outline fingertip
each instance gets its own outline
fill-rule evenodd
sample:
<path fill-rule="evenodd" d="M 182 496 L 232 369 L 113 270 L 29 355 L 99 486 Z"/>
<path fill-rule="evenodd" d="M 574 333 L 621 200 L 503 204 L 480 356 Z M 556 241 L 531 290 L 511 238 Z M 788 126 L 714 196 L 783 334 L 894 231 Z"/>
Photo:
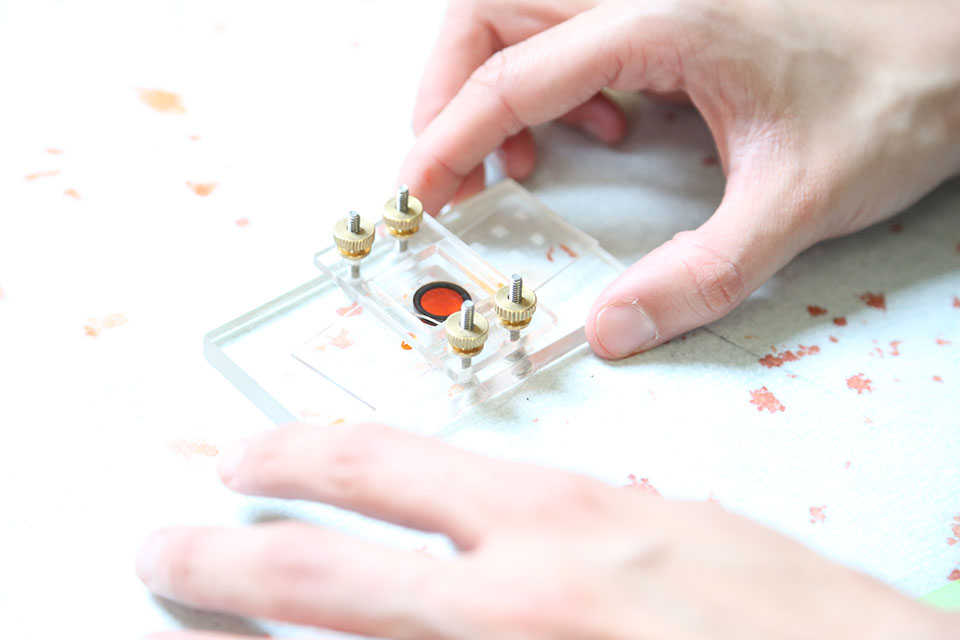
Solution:
<path fill-rule="evenodd" d="M 504 160 L 505 173 L 514 180 L 521 181 L 529 177 L 535 169 L 537 164 L 537 155 L 536 144 L 532 134 L 529 129 L 524 129 L 519 133 L 506 139 L 499 149 Z"/>
<path fill-rule="evenodd" d="M 146 586 L 150 587 L 156 574 L 156 568 L 167 542 L 166 530 L 160 529 L 151 533 L 145 538 L 138 551 L 136 556 L 134 565 L 137 576 Z"/>
<path fill-rule="evenodd" d="M 217 473 L 223 483 L 227 486 L 233 488 L 240 467 L 249 445 L 249 439 L 243 439 L 233 444 L 220 454 L 217 466 Z"/>

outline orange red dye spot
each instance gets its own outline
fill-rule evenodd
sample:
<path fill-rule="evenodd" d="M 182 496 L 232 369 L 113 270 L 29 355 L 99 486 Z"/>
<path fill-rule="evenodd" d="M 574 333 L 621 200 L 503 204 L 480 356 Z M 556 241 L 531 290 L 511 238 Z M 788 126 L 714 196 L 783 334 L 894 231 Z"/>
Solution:
<path fill-rule="evenodd" d="M 121 313 L 115 313 L 103 318 L 97 319 L 89 319 L 83 327 L 86 336 L 96 338 L 104 331 L 127 323 L 128 319 Z"/>
<path fill-rule="evenodd" d="M 235 224 L 239 227 L 241 228 L 245 228 L 249 227 L 250 223 L 249 219 L 245 217 L 235 220 Z"/>
<path fill-rule="evenodd" d="M 899 340 L 895 340 L 890 342 L 891 350 L 890 355 L 895 356 L 900 356 L 899 346 L 903 342 Z"/>
<path fill-rule="evenodd" d="M 199 135 L 189 135 L 188 138 L 192 141 L 198 141 L 201 139 Z"/>
<path fill-rule="evenodd" d="M 209 196 L 218 186 L 219 182 L 203 183 L 194 183 L 187 180 L 186 185 L 197 195 L 203 197 Z"/>
<path fill-rule="evenodd" d="M 960 539 L 960 515 L 956 515 L 958 516 L 954 516 L 953 520 L 950 526 L 952 531 L 953 537 L 947 538 L 947 544 L 951 545 L 955 545 Z"/>
<path fill-rule="evenodd" d="M 353 346 L 354 342 L 348 337 L 349 333 L 346 329 L 341 328 L 339 334 L 329 339 L 326 343 L 314 346 L 314 349 L 318 351 L 322 351 L 326 349 L 327 346 L 333 346 L 341 349 L 345 349 Z"/>
<path fill-rule="evenodd" d="M 814 317 L 826 314 L 828 310 L 825 308 L 813 305 L 808 305 L 807 310 L 810 316 Z"/>
<path fill-rule="evenodd" d="M 844 317 L 837 317 L 833 318 L 833 323 L 838 326 L 846 326 L 847 324 L 847 319 Z"/>
<path fill-rule="evenodd" d="M 954 569 L 948 576 L 948 580 L 953 581 L 955 581 L 960 580 L 960 569 Z"/>
<path fill-rule="evenodd" d="M 820 348 L 816 345 L 808 347 L 803 345 L 798 345 L 796 353 L 789 350 L 779 353 L 775 353 L 769 354 L 758 360 L 760 364 L 768 368 L 781 367 L 784 363 L 796 361 L 803 357 L 820 353 Z"/>
<path fill-rule="evenodd" d="M 145 89 L 138 89 L 140 100 L 145 104 L 156 111 L 163 113 L 184 114 L 186 110 L 181 101 L 181 98 L 176 94 L 166 91 L 153 89 L 149 90 Z"/>
<path fill-rule="evenodd" d="M 629 474 L 628 477 L 629 482 L 623 487 L 644 494 L 654 496 L 661 496 L 660 492 L 651 484 L 647 478 L 640 478 L 639 480 L 635 474 Z"/>
<path fill-rule="evenodd" d="M 710 154 L 703 157 L 701 163 L 702 161 L 702 166 L 709 167 L 718 165 L 718 159 L 714 154 Z"/>
<path fill-rule="evenodd" d="M 49 177 L 54 177 L 60 174 L 60 170 L 49 170 L 47 171 L 42 171 L 29 174 L 24 176 L 25 180 L 30 181 L 36 180 L 40 178 Z"/>
<path fill-rule="evenodd" d="M 49 147 L 44 149 L 48 154 L 55 155 L 60 155 L 63 153 L 62 149 Z"/>
<path fill-rule="evenodd" d="M 83 199 L 81 197 L 77 190 L 72 188 L 67 188 L 63 193 L 67 196 L 75 199 L 79 201 Z"/>
<path fill-rule="evenodd" d="M 859 395 L 863 393 L 864 391 L 869 392 L 873 391 L 872 383 L 873 381 L 865 377 L 864 373 L 860 373 L 846 379 L 847 387 L 852 390 L 856 390 Z"/>
<path fill-rule="evenodd" d="M 960 297 L 956 296 L 953 297 L 952 306 L 955 308 L 960 308 Z"/>
<path fill-rule="evenodd" d="M 560 244 L 560 248 L 570 257 L 575 259 L 578 255 L 577 253 L 566 245 L 564 244 Z"/>
<path fill-rule="evenodd" d="M 784 412 L 785 408 L 769 390 L 764 386 L 759 389 L 750 391 L 751 398 L 750 403 L 756 406 L 757 410 L 761 412 L 765 410 L 771 413 Z"/>
<path fill-rule="evenodd" d="M 837 343 L 839 339 L 834 336 L 829 336 L 829 340 L 833 343 Z"/>
<path fill-rule="evenodd" d="M 421 298 L 420 303 L 424 310 L 431 314 L 438 316 L 449 316 L 459 311 L 463 302 L 462 296 L 454 290 L 443 287 L 439 287 L 426 291 Z"/>
<path fill-rule="evenodd" d="M 546 258 L 551 262 L 554 262 L 554 247 L 552 246 L 547 250 L 546 254 Z"/>
<path fill-rule="evenodd" d="M 890 229 L 891 233 L 898 234 L 902 232 L 904 228 L 902 223 L 896 222 L 898 223 L 893 223 L 890 227 Z"/>
<path fill-rule="evenodd" d="M 337 309 L 336 312 L 341 317 L 345 316 L 349 316 L 358 315 L 362 312 L 362 308 L 355 302 L 350 305 Z"/>
<path fill-rule="evenodd" d="M 412 350 L 413 347 L 404 341 L 402 341 L 401 344 L 401 348 L 404 350 Z"/>
<path fill-rule="evenodd" d="M 881 293 L 875 293 L 867 292 L 860 295 L 859 297 L 867 306 L 885 311 L 887 309 L 886 305 L 885 294 Z"/>
<path fill-rule="evenodd" d="M 180 440 L 182 441 L 171 442 L 167 444 L 172 452 L 188 460 L 196 456 L 213 457 L 217 456 L 219 452 L 218 448 L 212 444 L 201 440 L 196 441 Z"/>
<path fill-rule="evenodd" d="M 942 377 L 938 375 L 935 375 L 932 377 L 933 381 L 942 383 L 943 382 L 943 378 Z"/>
<path fill-rule="evenodd" d="M 940 346 L 949 345 L 953 343 L 949 340 L 942 338 L 937 337 L 936 341 L 935 341 L 937 345 L 942 345 Z"/>
<path fill-rule="evenodd" d="M 824 513 L 826 505 L 822 505 L 818 507 L 810 507 L 809 512 L 811 517 L 810 522 L 813 523 L 824 522 L 826 517 Z"/>

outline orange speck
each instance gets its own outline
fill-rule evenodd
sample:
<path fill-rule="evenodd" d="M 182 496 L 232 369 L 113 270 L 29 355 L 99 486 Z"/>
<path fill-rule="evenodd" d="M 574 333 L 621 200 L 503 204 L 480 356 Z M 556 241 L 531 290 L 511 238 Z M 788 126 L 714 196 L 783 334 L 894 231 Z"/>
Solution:
<path fill-rule="evenodd" d="M 203 183 L 194 183 L 187 180 L 186 185 L 197 195 L 203 197 L 209 196 L 218 186 L 219 182 Z"/>
<path fill-rule="evenodd" d="M 76 190 L 72 188 L 67 188 L 63 193 L 67 196 L 73 198 L 77 200 L 82 200 L 81 196 Z"/>
<path fill-rule="evenodd" d="M 651 484 L 647 478 L 641 478 L 638 480 L 637 476 L 633 474 L 629 474 L 628 477 L 629 482 L 624 488 L 633 490 L 643 494 L 654 496 L 661 496 L 660 492 Z"/>
<path fill-rule="evenodd" d="M 195 441 L 181 440 L 168 443 L 168 446 L 172 452 L 188 460 L 196 456 L 214 457 L 218 455 L 219 451 L 215 445 L 201 440 Z"/>
<path fill-rule="evenodd" d="M 403 340 L 401 343 L 401 348 L 405 350 L 412 350 L 412 346 L 407 343 Z"/>
<path fill-rule="evenodd" d="M 897 234 L 902 232 L 904 228 L 902 223 L 898 222 L 891 224 L 890 229 L 891 233 Z"/>
<path fill-rule="evenodd" d="M 552 246 L 547 250 L 546 254 L 546 258 L 551 262 L 554 262 L 554 247 Z"/>
<path fill-rule="evenodd" d="M 249 227 L 250 223 L 249 219 L 245 217 L 235 220 L 235 224 L 239 227 L 241 228 L 245 228 Z"/>
<path fill-rule="evenodd" d="M 25 175 L 25 180 L 30 181 L 45 177 L 54 177 L 60 174 L 60 170 L 48 170 L 46 171 L 42 171 L 29 174 Z"/>
<path fill-rule="evenodd" d="M 115 313 L 103 318 L 97 319 L 89 319 L 83 327 L 86 336 L 95 338 L 99 336 L 101 332 L 127 323 L 128 319 L 121 313 Z"/>
<path fill-rule="evenodd" d="M 458 384 L 453 384 L 448 390 L 448 397 L 452 397 L 464 391 L 464 387 Z"/>
<path fill-rule="evenodd" d="M 871 385 L 872 380 L 866 378 L 862 372 L 858 374 L 847 378 L 846 382 L 849 389 L 856 390 L 859 395 L 865 391 L 870 392 L 874 391 Z"/>
<path fill-rule="evenodd" d="M 881 310 L 886 310 L 885 294 L 881 293 L 873 293 L 867 292 L 860 295 L 859 298 L 868 306 Z"/>
<path fill-rule="evenodd" d="M 560 247 L 568 256 L 572 258 L 576 258 L 578 255 L 577 253 L 566 245 L 561 243 Z"/>
<path fill-rule="evenodd" d="M 535 423 L 539 422 L 539 418 L 536 418 L 532 419 L 532 422 Z"/>
<path fill-rule="evenodd" d="M 335 426 L 337 425 L 346 423 L 346 420 L 343 418 L 338 418 L 328 423 L 328 426 Z"/>
<path fill-rule="evenodd" d="M 825 521 L 825 517 L 824 511 L 827 505 L 823 505 L 819 507 L 811 507 L 809 511 L 811 518 L 810 522 L 813 523 L 821 522 L 821 523 Z"/>
<path fill-rule="evenodd" d="M 765 410 L 771 413 L 780 412 L 784 412 L 785 408 L 767 388 L 765 385 L 759 389 L 750 391 L 751 398 L 750 403 L 756 406 L 757 410 L 761 412 Z"/>
<path fill-rule="evenodd" d="M 960 308 L 960 297 L 956 296 L 953 297 L 952 306 L 955 308 Z"/>
<path fill-rule="evenodd" d="M 890 354 L 894 356 L 899 356 L 900 354 L 898 347 L 903 342 L 899 340 L 895 340 L 890 342 L 891 350 Z"/>
<path fill-rule="evenodd" d="M 408 332 L 408 336 L 410 336 L 413 340 L 417 340 L 417 335 L 411 332 Z"/>
<path fill-rule="evenodd" d="M 846 326 L 847 324 L 847 319 L 844 317 L 837 317 L 833 318 L 833 323 L 838 326 Z"/>
<path fill-rule="evenodd" d="M 942 377 L 938 375 L 934 375 L 932 378 L 934 381 L 942 383 L 943 382 L 943 378 Z"/>
<path fill-rule="evenodd" d="M 834 336 L 829 336 L 829 340 L 833 343 L 837 343 L 839 339 Z"/>
<path fill-rule="evenodd" d="M 946 539 L 946 543 L 951 546 L 955 545 L 958 543 L 958 539 L 949 537 Z"/>
<path fill-rule="evenodd" d="M 814 317 L 826 314 L 828 310 L 822 307 L 813 305 L 808 305 L 807 310 L 810 316 Z"/>
<path fill-rule="evenodd" d="M 955 581 L 960 580 L 960 569 L 955 569 L 948 575 L 948 579 L 951 581 Z"/>
<path fill-rule="evenodd" d="M 49 154 L 54 155 L 60 155 L 63 153 L 62 149 L 50 147 L 46 148 L 45 147 L 45 151 Z"/>
<path fill-rule="evenodd" d="M 330 340 L 330 344 L 339 348 L 342 349 L 348 348 L 354 344 L 348 337 L 348 331 L 345 329 L 341 329 L 339 334 L 335 337 Z"/>
<path fill-rule="evenodd" d="M 359 315 L 362 311 L 362 307 L 360 307 L 358 303 L 355 302 L 350 305 L 337 309 L 336 313 L 341 316 L 348 316 Z"/>
<path fill-rule="evenodd" d="M 744 339 L 757 339 L 757 336 L 753 335 L 743 335 Z"/>
<path fill-rule="evenodd" d="M 819 346 L 814 345 L 809 347 L 802 345 L 798 345 L 796 354 L 790 350 L 779 353 L 771 353 L 758 360 L 760 364 L 768 368 L 780 367 L 787 362 L 793 362 L 798 360 L 803 357 L 818 354 L 820 350 Z"/>
<path fill-rule="evenodd" d="M 138 89 L 140 100 L 145 104 L 156 111 L 163 113 L 185 114 L 186 110 L 181 101 L 180 97 L 176 94 L 167 91 L 157 90 Z"/>
<path fill-rule="evenodd" d="M 198 135 L 189 135 L 188 138 L 192 141 L 198 141 L 202 138 Z"/>
<path fill-rule="evenodd" d="M 940 346 L 949 345 L 953 343 L 949 340 L 942 338 L 938 337 L 935 341 L 937 345 L 942 345 Z"/>

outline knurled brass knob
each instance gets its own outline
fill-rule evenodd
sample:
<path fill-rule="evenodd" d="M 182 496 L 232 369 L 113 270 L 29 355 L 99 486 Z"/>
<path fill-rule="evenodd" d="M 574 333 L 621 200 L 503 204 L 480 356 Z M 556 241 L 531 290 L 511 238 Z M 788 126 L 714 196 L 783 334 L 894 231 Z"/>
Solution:
<path fill-rule="evenodd" d="M 473 302 L 468 300 L 463 303 L 461 310 L 449 316 L 444 325 L 450 347 L 457 355 L 466 358 L 476 355 L 481 352 L 488 335 L 488 321 L 481 315 L 475 315 Z"/>
<path fill-rule="evenodd" d="M 338 221 L 335 225 L 333 233 L 334 241 L 340 252 L 346 258 L 356 259 L 362 258 L 369 254 L 375 237 L 375 226 L 373 222 L 363 218 L 356 212 L 351 211 L 349 216 Z"/>
<path fill-rule="evenodd" d="M 537 298 L 535 292 L 530 288 L 523 285 L 522 279 L 519 274 L 513 274 L 510 285 L 502 287 L 496 294 L 494 298 L 495 307 L 498 318 L 503 326 L 511 330 L 517 330 L 526 327 L 531 321 L 537 306 Z"/>
<path fill-rule="evenodd" d="M 383 219 L 389 233 L 394 236 L 401 237 L 412 235 L 418 231 L 423 217 L 423 205 L 417 198 L 410 196 L 406 186 L 402 185 L 397 189 L 397 195 L 386 202 L 384 206 Z"/>

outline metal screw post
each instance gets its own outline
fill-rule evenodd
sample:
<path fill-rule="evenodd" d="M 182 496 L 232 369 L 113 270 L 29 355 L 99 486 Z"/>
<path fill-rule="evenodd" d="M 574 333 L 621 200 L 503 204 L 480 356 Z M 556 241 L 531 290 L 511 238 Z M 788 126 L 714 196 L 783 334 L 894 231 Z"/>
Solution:
<path fill-rule="evenodd" d="M 473 331 L 474 327 L 474 313 L 475 315 L 474 302 L 471 300 L 467 300 L 462 303 L 460 319 L 460 328 L 466 331 Z M 472 357 L 461 357 L 461 369 L 469 369 L 472 364 Z"/>
<path fill-rule="evenodd" d="M 408 209 L 409 188 L 405 185 L 399 185 L 397 189 L 396 202 L 396 209 L 401 213 L 407 213 Z"/>
<path fill-rule="evenodd" d="M 348 228 L 350 233 L 357 234 L 361 233 L 361 225 L 360 214 L 356 211 L 349 211 L 349 223 Z"/>

